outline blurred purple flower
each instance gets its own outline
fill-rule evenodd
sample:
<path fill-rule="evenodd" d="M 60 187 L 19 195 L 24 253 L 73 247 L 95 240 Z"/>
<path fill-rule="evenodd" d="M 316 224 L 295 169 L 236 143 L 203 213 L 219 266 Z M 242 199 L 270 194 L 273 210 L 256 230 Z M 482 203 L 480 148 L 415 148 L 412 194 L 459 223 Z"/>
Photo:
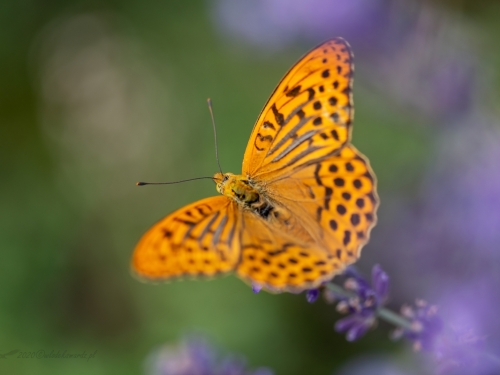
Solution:
<path fill-rule="evenodd" d="M 377 89 L 387 94 L 396 103 L 415 112 L 424 118 L 426 117 L 441 126 L 456 122 L 459 118 L 472 111 L 474 99 L 477 95 L 477 82 L 478 61 L 472 57 L 472 47 L 467 45 L 467 39 L 459 31 L 449 29 L 446 24 L 451 24 L 451 20 L 443 20 L 439 13 L 435 13 L 425 9 L 414 16 L 415 27 L 404 32 L 400 42 L 389 48 L 381 48 L 363 57 L 370 72 L 367 77 Z"/>
<path fill-rule="evenodd" d="M 466 375 L 464 374 L 486 375 L 500 373 L 500 360 L 497 356 L 500 351 L 500 342 L 495 329 L 498 325 L 496 315 L 498 303 L 497 299 L 491 298 L 496 292 L 494 284 L 488 286 L 481 280 L 464 284 L 455 283 L 440 288 L 438 299 L 441 307 L 440 315 L 445 318 L 446 325 L 437 339 L 433 349 L 433 353 L 439 369 L 439 374 Z"/>
<path fill-rule="evenodd" d="M 346 340 L 351 342 L 357 340 L 363 336 L 376 322 L 376 315 L 374 312 L 367 310 L 362 310 L 337 321 L 335 325 L 335 330 L 338 332 L 346 332 Z"/>
<path fill-rule="evenodd" d="M 247 370 L 244 358 L 237 356 L 228 356 L 219 360 L 216 355 L 215 350 L 204 340 L 200 338 L 193 338 L 174 346 L 169 345 L 161 348 L 150 357 L 148 374 L 153 375 L 273 375 L 272 371 L 266 368 L 261 368 L 254 370 Z"/>
<path fill-rule="evenodd" d="M 154 354 L 151 362 L 152 366 L 150 373 L 152 375 L 214 375 L 215 362 L 214 351 L 205 341 L 199 338 L 194 338 L 175 346 L 168 345 L 161 348 Z"/>
<path fill-rule="evenodd" d="M 443 327 L 443 323 L 441 319 L 437 314 L 437 307 L 432 305 L 428 305 L 424 300 L 416 300 L 415 307 L 404 305 L 401 309 L 401 315 L 411 322 L 411 329 L 401 327 L 395 330 L 392 338 L 398 338 L 402 336 L 414 343 L 414 350 L 420 350 L 431 351 L 435 348 L 436 338 L 442 331 Z"/>
<path fill-rule="evenodd" d="M 260 292 L 262 290 L 262 286 L 258 284 L 253 283 L 252 286 L 252 291 L 256 294 Z"/>
<path fill-rule="evenodd" d="M 500 241 L 500 171 L 498 164 L 500 157 L 500 131 L 491 120 L 480 114 L 463 119 L 462 126 L 443 132 L 440 147 L 432 161 L 430 170 L 420 192 L 420 201 L 411 223 L 396 229 L 401 235 L 400 242 L 393 247 L 405 248 L 405 254 L 397 271 L 405 274 L 395 276 L 404 280 L 412 280 L 423 275 L 429 288 L 427 298 L 437 302 L 443 312 L 442 317 L 454 315 L 454 311 L 446 308 L 453 305 L 454 309 L 474 316 L 469 321 L 482 323 L 474 328 L 474 332 L 487 332 L 494 337 L 500 337 L 497 313 L 500 309 L 500 299 L 490 297 L 497 293 L 495 285 L 500 285 L 500 254 L 498 250 Z M 405 287 L 407 293 L 413 293 L 410 282 Z M 470 291 L 465 296 L 463 291 Z"/>
<path fill-rule="evenodd" d="M 242 0 L 214 0 L 214 25 L 222 30 L 221 35 L 237 38 L 239 44 L 242 39 L 277 53 L 291 43 L 306 40 L 311 44 L 336 36 L 343 36 L 353 47 L 357 64 L 362 64 L 366 73 L 363 77 L 377 90 L 390 97 L 394 102 L 441 123 L 455 120 L 471 110 L 476 96 L 478 63 L 473 52 L 473 40 L 468 34 L 465 26 L 457 27 L 460 23 L 450 15 L 427 3 L 417 3 L 409 1 L 395 2 L 380 0 L 314 0 L 308 1 L 290 0 L 258 0 L 249 2 Z"/>
<path fill-rule="evenodd" d="M 449 259 L 450 253 L 462 253 L 461 259 L 468 264 L 472 261 L 480 265 L 479 272 L 485 276 L 484 267 L 489 268 L 492 255 L 499 261 L 498 245 L 500 241 L 500 169 L 498 163 L 500 159 L 500 130 L 497 124 L 481 116 L 475 116 L 466 120 L 461 128 L 446 134 L 446 142 L 442 146 L 430 172 L 422 195 L 425 199 L 420 219 L 428 239 L 421 244 L 427 249 L 428 255 L 440 255 Z M 435 254 L 437 248 L 443 249 L 439 253 Z M 439 261 L 439 266 L 444 265 Z"/>
<path fill-rule="evenodd" d="M 378 300 L 378 304 L 381 305 L 384 303 L 388 296 L 389 288 L 389 278 L 387 274 L 383 271 L 380 265 L 376 264 L 372 269 L 372 283 L 375 294 Z"/>
<path fill-rule="evenodd" d="M 309 303 L 313 303 L 318 299 L 320 292 L 320 290 L 318 289 L 311 289 L 306 292 L 306 299 Z"/>
<path fill-rule="evenodd" d="M 347 362 L 339 371 L 334 374 L 339 375 L 412 375 L 416 374 L 415 369 L 408 369 L 400 368 L 401 363 L 395 363 L 396 361 L 389 357 L 384 357 L 380 355 L 375 355 L 363 355 L 357 356 Z"/>
<path fill-rule="evenodd" d="M 260 368 L 250 372 L 250 371 L 246 370 L 246 361 L 242 358 L 229 357 L 224 360 L 218 371 L 215 375 L 273 375 L 272 371 L 266 368 Z"/>
<path fill-rule="evenodd" d="M 370 327 L 374 325 L 376 321 L 378 309 L 383 306 L 388 296 L 389 282 L 389 278 L 379 265 L 375 265 L 372 270 L 372 280 L 371 284 L 355 271 L 352 267 L 348 267 L 345 273 L 347 278 L 344 283 L 344 288 L 353 295 L 349 296 L 339 295 L 334 296 L 338 302 L 337 311 L 350 314 L 348 316 L 336 322 L 335 329 L 338 332 L 346 332 L 346 339 L 349 341 L 355 341 L 364 335 Z"/>
<path fill-rule="evenodd" d="M 476 285 L 460 288 L 460 293 L 446 294 L 440 301 L 446 308 L 446 313 L 438 315 L 436 306 L 430 305 L 422 300 L 417 300 L 414 306 L 405 305 L 401 309 L 401 315 L 382 307 L 388 297 L 389 277 L 377 264 L 372 270 L 372 279 L 371 284 L 350 267 L 347 270 L 343 289 L 334 284 L 326 284 L 325 299 L 338 303 L 337 310 L 350 315 L 336 322 L 335 329 L 339 332 L 346 332 L 346 340 L 351 341 L 359 340 L 376 322 L 379 318 L 397 326 L 392 335 L 394 339 L 404 338 L 413 343 L 414 350 L 426 352 L 432 360 L 430 373 L 442 375 L 448 374 L 459 375 L 465 374 L 488 375 L 500 372 L 500 358 L 491 353 L 497 353 L 499 344 L 492 340 L 488 343 L 486 336 L 478 334 L 488 329 L 481 320 L 492 299 L 482 295 Z"/>
<path fill-rule="evenodd" d="M 312 0 L 307 2 L 298 0 L 257 0 L 249 2 L 242 0 L 216 0 L 214 10 L 215 26 L 222 28 L 222 34 L 228 36 L 246 40 L 254 44 L 278 50 L 295 41 L 306 38 L 317 40 L 329 38 L 333 36 L 343 36 L 349 40 L 357 40 L 362 41 L 373 37 L 376 29 L 381 27 L 384 23 L 383 19 L 386 13 L 383 0 Z"/>

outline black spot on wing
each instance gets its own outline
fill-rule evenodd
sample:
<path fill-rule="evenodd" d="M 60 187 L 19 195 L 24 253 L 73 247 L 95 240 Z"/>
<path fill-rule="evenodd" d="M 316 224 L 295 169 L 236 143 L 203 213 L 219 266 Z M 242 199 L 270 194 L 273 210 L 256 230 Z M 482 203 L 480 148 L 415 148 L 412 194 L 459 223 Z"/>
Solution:
<path fill-rule="evenodd" d="M 360 217 L 359 214 L 354 213 L 353 215 L 352 213 L 350 220 L 352 225 L 355 226 L 359 225 L 360 221 Z"/>
<path fill-rule="evenodd" d="M 348 192 L 343 192 L 342 195 L 343 198 L 348 201 L 349 200 L 351 199 L 351 194 Z"/>
<path fill-rule="evenodd" d="M 318 185 L 322 186 L 323 184 L 321 179 L 319 175 L 320 169 L 321 169 L 321 165 L 319 162 L 316 166 L 314 173 L 315 180 Z"/>
<path fill-rule="evenodd" d="M 295 87 L 287 92 L 286 91 L 286 96 L 289 97 L 294 97 L 298 95 L 300 93 L 301 87 L 300 85 L 299 85 Z"/>
<path fill-rule="evenodd" d="M 330 201 L 333 195 L 333 189 L 329 187 L 325 187 L 325 199 L 324 206 L 326 210 L 329 210 L 330 208 Z"/>
<path fill-rule="evenodd" d="M 358 198 L 356 201 L 356 206 L 359 208 L 363 208 L 365 203 L 363 198 Z"/>
<path fill-rule="evenodd" d="M 329 225 L 332 230 L 337 230 L 338 226 L 337 222 L 333 219 L 332 218 L 329 222 Z"/>
<path fill-rule="evenodd" d="M 313 99 L 315 94 L 315 90 L 313 88 L 309 88 L 307 89 L 308 95 L 308 101 L 312 100 Z"/>
<path fill-rule="evenodd" d="M 317 126 L 322 124 L 322 118 L 320 117 L 318 117 L 313 120 L 313 125 Z"/>
<path fill-rule="evenodd" d="M 275 129 L 274 125 L 270 122 L 269 121 L 265 121 L 263 124 L 263 128 L 269 128 L 273 130 L 275 130 Z"/>
<path fill-rule="evenodd" d="M 345 230 L 344 233 L 343 243 L 344 245 L 348 245 L 350 241 L 351 237 L 351 232 L 349 230 Z"/>
<path fill-rule="evenodd" d="M 343 187 L 345 183 L 345 180 L 342 178 L 338 177 L 334 179 L 334 184 L 339 187 Z"/>
<path fill-rule="evenodd" d="M 282 114 L 277 110 L 276 105 L 277 104 L 273 104 L 271 108 L 272 111 L 275 117 L 276 123 L 281 126 L 285 125 L 284 124 L 284 118 L 283 114 Z"/>
<path fill-rule="evenodd" d="M 338 133 L 335 129 L 331 131 L 332 137 L 337 141 L 339 141 L 339 138 Z"/>
<path fill-rule="evenodd" d="M 341 215 L 343 215 L 347 212 L 346 207 L 342 204 L 338 204 L 336 208 L 338 213 Z"/>

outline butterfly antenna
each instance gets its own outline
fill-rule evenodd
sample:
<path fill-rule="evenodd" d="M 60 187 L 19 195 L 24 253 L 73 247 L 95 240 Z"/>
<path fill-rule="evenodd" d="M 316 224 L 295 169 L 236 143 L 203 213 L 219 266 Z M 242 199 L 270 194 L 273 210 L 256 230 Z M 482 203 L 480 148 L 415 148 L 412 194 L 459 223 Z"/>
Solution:
<path fill-rule="evenodd" d="M 211 177 L 196 177 L 198 178 L 194 178 L 183 180 L 171 182 L 137 182 L 136 184 L 137 186 L 152 185 L 157 185 L 174 184 L 186 182 L 195 180 L 206 179 L 211 179 L 213 180 L 217 178 Z"/>
<path fill-rule="evenodd" d="M 214 134 L 215 148 L 216 158 L 219 169 L 221 174 L 223 174 L 218 155 L 218 149 L 216 129 L 214 116 L 213 112 L 212 103 L 210 98 L 208 98 L 207 101 L 209 109 L 211 116 Z M 164 185 L 181 183 L 195 180 L 206 179 L 218 180 L 217 178 L 211 177 L 199 177 L 183 180 L 171 182 L 136 182 L 136 186 L 155 185 Z"/>
<path fill-rule="evenodd" d="M 215 146 L 216 159 L 218 164 L 219 169 L 221 174 L 223 174 L 218 155 L 218 149 L 217 138 L 215 122 L 212 105 L 211 99 L 209 98 L 208 97 L 207 102 L 211 116 L 214 134 Z"/>

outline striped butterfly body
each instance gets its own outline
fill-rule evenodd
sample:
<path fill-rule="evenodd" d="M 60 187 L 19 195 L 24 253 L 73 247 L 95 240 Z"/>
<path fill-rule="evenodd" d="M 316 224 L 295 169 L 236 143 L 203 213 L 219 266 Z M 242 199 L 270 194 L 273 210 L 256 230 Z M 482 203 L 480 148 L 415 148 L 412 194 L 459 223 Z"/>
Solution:
<path fill-rule="evenodd" d="M 367 159 L 350 143 L 353 114 L 352 84 L 353 80 L 353 55 L 347 42 L 341 38 L 335 38 L 320 45 L 304 56 L 283 78 L 262 111 L 253 129 L 244 155 L 242 174 L 218 173 L 213 176 L 219 196 L 204 199 L 184 207 L 162 219 L 143 235 L 135 249 L 131 267 L 142 279 L 159 280 L 190 276 L 208 276 L 235 271 L 243 280 L 273 292 L 297 292 L 316 287 L 330 279 L 359 258 L 361 249 L 368 241 L 371 230 L 376 222 L 376 212 L 379 200 L 376 191 L 376 179 Z"/>

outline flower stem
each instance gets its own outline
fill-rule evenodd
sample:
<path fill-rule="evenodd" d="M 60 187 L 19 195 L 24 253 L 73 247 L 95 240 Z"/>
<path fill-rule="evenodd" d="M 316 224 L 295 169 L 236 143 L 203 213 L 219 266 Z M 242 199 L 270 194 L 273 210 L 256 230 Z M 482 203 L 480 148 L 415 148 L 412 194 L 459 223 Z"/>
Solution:
<path fill-rule="evenodd" d="M 346 297 L 355 297 L 356 295 L 355 293 L 348 291 L 338 285 L 333 283 L 334 282 L 330 282 L 326 284 L 326 287 L 331 291 L 341 296 Z"/>
<path fill-rule="evenodd" d="M 407 319 L 398 314 L 391 310 L 384 308 L 379 308 L 377 311 L 377 315 L 382 319 L 397 326 L 410 330 L 414 330 L 413 329 L 411 322 Z"/>

